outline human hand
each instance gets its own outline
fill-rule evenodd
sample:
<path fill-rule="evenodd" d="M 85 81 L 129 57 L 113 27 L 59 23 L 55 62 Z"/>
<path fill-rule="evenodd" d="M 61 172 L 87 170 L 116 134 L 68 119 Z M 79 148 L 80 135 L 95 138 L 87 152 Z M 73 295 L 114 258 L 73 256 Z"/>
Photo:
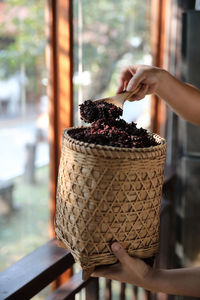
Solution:
<path fill-rule="evenodd" d="M 159 82 L 161 79 L 161 74 L 162 74 L 164 70 L 159 68 L 150 66 L 143 65 L 140 65 L 136 66 L 129 66 L 124 69 L 120 74 L 117 93 L 119 93 L 123 91 L 124 90 L 129 91 L 133 91 L 138 88 L 139 85 L 140 87 L 139 91 L 130 98 L 129 101 L 139 100 L 142 99 L 148 94 L 156 93 L 156 92 L 158 88 Z"/>
<path fill-rule="evenodd" d="M 116 242 L 112 244 L 111 248 L 115 256 L 118 258 L 119 262 L 115 264 L 108 266 L 103 266 L 97 267 L 91 276 L 94 277 L 104 277 L 108 279 L 116 280 L 121 282 L 128 283 L 138 286 L 146 288 L 148 287 L 148 281 L 150 280 L 153 270 L 153 269 L 140 259 L 130 257 L 127 253 L 122 247 L 121 245 Z"/>

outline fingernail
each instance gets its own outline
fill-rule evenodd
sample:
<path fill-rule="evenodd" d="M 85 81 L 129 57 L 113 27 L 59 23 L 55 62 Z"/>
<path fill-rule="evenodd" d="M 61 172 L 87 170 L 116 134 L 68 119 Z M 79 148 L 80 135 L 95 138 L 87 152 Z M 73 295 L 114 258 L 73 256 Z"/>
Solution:
<path fill-rule="evenodd" d="M 120 93 L 122 90 L 120 86 L 117 90 L 117 93 Z"/>
<path fill-rule="evenodd" d="M 115 251 L 119 251 L 121 249 L 121 245 L 117 243 L 114 243 L 112 246 L 112 250 Z"/>

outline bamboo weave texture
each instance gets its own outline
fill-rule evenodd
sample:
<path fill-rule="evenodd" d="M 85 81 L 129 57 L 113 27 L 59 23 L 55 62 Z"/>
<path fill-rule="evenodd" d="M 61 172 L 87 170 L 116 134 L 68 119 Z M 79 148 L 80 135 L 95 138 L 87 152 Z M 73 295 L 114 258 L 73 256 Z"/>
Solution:
<path fill-rule="evenodd" d="M 113 241 L 119 241 L 126 249 L 131 256 L 137 256 L 143 258 L 150 257 L 156 254 L 158 250 L 159 241 L 160 204 L 161 198 L 165 158 L 167 145 L 165 140 L 156 135 L 153 136 L 162 144 L 148 148 L 137 148 L 127 149 L 96 145 L 80 142 L 71 138 L 68 133 L 72 128 L 63 131 L 63 137 L 62 150 L 58 177 L 55 228 L 57 237 L 71 252 L 75 259 L 83 269 L 88 269 L 99 265 L 115 263 L 116 259 L 112 253 L 110 246 Z"/>

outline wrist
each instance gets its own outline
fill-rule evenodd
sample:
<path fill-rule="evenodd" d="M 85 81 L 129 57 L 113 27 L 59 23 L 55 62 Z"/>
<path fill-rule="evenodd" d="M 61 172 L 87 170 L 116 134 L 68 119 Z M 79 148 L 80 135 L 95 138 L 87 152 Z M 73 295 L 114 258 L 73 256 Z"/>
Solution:
<path fill-rule="evenodd" d="M 159 289 L 159 283 L 162 277 L 162 270 L 160 269 L 152 269 L 152 267 L 146 275 L 145 275 L 143 283 L 143 288 L 152 292 L 157 292 Z"/>
<path fill-rule="evenodd" d="M 166 87 L 166 85 L 167 81 L 168 83 L 169 72 L 161 68 L 159 68 L 157 69 L 157 73 L 156 75 L 158 84 L 156 89 L 155 91 L 155 95 L 156 93 L 159 97 L 161 93 L 162 94 L 163 89 L 165 89 Z"/>

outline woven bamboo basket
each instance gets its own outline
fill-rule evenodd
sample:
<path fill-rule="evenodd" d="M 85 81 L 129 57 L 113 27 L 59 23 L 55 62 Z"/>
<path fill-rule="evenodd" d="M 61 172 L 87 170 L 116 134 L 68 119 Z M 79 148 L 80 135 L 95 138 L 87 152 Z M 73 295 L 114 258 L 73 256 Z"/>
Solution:
<path fill-rule="evenodd" d="M 74 257 L 75 261 L 79 263 L 83 270 L 83 278 L 87 278 L 92 272 L 95 266 L 116 263 L 116 258 L 109 247 L 114 240 L 120 242 L 131 256 L 136 256 L 142 258 L 152 257 L 158 252 L 159 240 L 160 205 L 162 191 L 164 167 L 166 151 L 166 141 L 157 135 L 154 135 L 155 139 L 161 143 L 159 145 L 147 148 L 120 148 L 90 144 L 79 141 L 72 138 L 68 135 L 69 130 L 73 130 L 73 127 L 63 131 L 63 139 L 57 189 L 57 196 L 55 226 L 56 235 L 61 245 L 69 249 Z"/>

